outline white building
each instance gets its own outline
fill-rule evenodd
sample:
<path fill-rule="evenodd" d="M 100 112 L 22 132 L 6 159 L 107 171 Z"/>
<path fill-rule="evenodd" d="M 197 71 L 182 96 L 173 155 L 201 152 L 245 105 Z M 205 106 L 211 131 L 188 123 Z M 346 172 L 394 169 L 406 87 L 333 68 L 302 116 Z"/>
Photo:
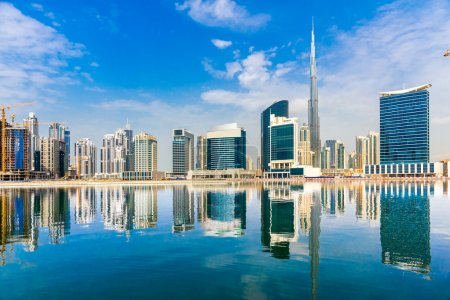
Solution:
<path fill-rule="evenodd" d="M 79 140 L 75 144 L 75 164 L 77 172 L 77 176 L 82 177 L 89 177 L 94 176 L 96 172 L 97 158 L 97 149 L 93 143 L 89 138 L 84 138 Z"/>

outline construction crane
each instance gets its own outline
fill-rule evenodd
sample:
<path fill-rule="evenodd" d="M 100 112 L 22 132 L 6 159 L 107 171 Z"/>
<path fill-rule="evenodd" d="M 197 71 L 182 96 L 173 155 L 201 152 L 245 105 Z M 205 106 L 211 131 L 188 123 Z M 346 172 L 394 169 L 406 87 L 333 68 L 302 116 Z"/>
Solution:
<path fill-rule="evenodd" d="M 24 106 L 31 105 L 34 103 L 32 102 L 28 102 L 26 103 L 21 103 L 14 105 L 8 105 L 0 104 L 1 116 L 1 123 L 2 121 L 1 128 L 2 132 L 1 133 L 2 140 L 1 141 L 2 165 L 2 173 L 6 173 L 6 141 L 5 143 L 6 137 L 6 115 L 5 111 L 10 109 L 13 108 Z"/>
<path fill-rule="evenodd" d="M 444 57 L 446 57 L 450 56 L 450 50 L 446 50 L 444 53 Z"/>

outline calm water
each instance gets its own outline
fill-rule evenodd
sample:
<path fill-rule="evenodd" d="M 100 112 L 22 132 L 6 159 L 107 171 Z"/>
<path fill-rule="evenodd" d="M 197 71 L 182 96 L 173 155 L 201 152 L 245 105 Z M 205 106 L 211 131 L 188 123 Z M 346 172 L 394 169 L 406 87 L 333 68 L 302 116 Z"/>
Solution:
<path fill-rule="evenodd" d="M 233 185 L 145 187 L 109 187 L 50 189 L 0 189 L 1 205 L 0 299 L 91 299 L 95 298 L 128 299 L 144 298 L 162 299 L 212 299 L 237 298 L 260 299 L 301 298 L 405 298 L 450 299 L 450 183 L 441 181 L 434 183 L 387 184 L 361 183 L 337 184 L 306 183 L 302 185 Z"/>

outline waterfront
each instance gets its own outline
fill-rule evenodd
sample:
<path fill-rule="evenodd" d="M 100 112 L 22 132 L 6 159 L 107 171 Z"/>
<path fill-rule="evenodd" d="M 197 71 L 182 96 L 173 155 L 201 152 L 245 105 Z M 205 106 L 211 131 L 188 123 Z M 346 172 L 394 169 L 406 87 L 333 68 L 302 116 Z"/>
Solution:
<path fill-rule="evenodd" d="M 450 295 L 450 201 L 448 181 L 416 182 L 370 182 L 357 181 L 346 183 L 336 182 L 291 184 L 286 182 L 249 184 L 238 183 L 141 186 L 126 185 L 56 188 L 1 188 L 1 240 L 0 299 L 123 298 L 193 298 L 197 299 L 222 298 L 270 299 L 283 298 L 419 298 L 448 299 Z"/>

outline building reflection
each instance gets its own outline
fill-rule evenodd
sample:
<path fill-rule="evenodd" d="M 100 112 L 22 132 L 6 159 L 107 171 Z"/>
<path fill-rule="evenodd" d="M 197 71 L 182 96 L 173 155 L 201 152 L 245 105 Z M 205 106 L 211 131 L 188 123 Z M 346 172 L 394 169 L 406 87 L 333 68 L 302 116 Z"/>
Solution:
<path fill-rule="evenodd" d="M 198 193 L 198 209 L 199 221 L 201 224 L 206 236 L 236 237 L 244 235 L 246 227 L 246 209 L 247 191 L 240 189 L 224 189 L 226 188 L 212 190 L 206 189 Z"/>
<path fill-rule="evenodd" d="M 95 190 L 91 188 L 82 187 L 74 190 L 70 198 L 74 201 L 75 219 L 75 224 L 90 224 L 95 221 L 97 208 L 95 194 Z"/>
<path fill-rule="evenodd" d="M 179 232 L 188 231 L 194 229 L 194 224 L 195 220 L 194 213 L 194 196 L 193 192 L 188 190 L 190 189 L 186 186 L 174 186 L 173 189 L 173 232 Z"/>
<path fill-rule="evenodd" d="M 105 187 L 100 189 L 100 200 L 101 214 L 105 229 L 114 230 L 119 232 L 156 227 L 157 221 L 157 192 L 156 188 L 147 186 L 129 187 L 116 186 L 114 187 Z"/>
<path fill-rule="evenodd" d="M 427 185 L 420 183 L 416 183 L 402 184 L 394 183 L 384 185 L 381 189 L 380 193 L 381 209 L 381 224 L 380 229 L 382 253 L 382 262 L 385 264 L 391 264 L 401 269 L 425 274 L 430 272 L 431 255 L 430 252 L 430 215 L 429 196 L 433 189 L 433 184 Z"/>

